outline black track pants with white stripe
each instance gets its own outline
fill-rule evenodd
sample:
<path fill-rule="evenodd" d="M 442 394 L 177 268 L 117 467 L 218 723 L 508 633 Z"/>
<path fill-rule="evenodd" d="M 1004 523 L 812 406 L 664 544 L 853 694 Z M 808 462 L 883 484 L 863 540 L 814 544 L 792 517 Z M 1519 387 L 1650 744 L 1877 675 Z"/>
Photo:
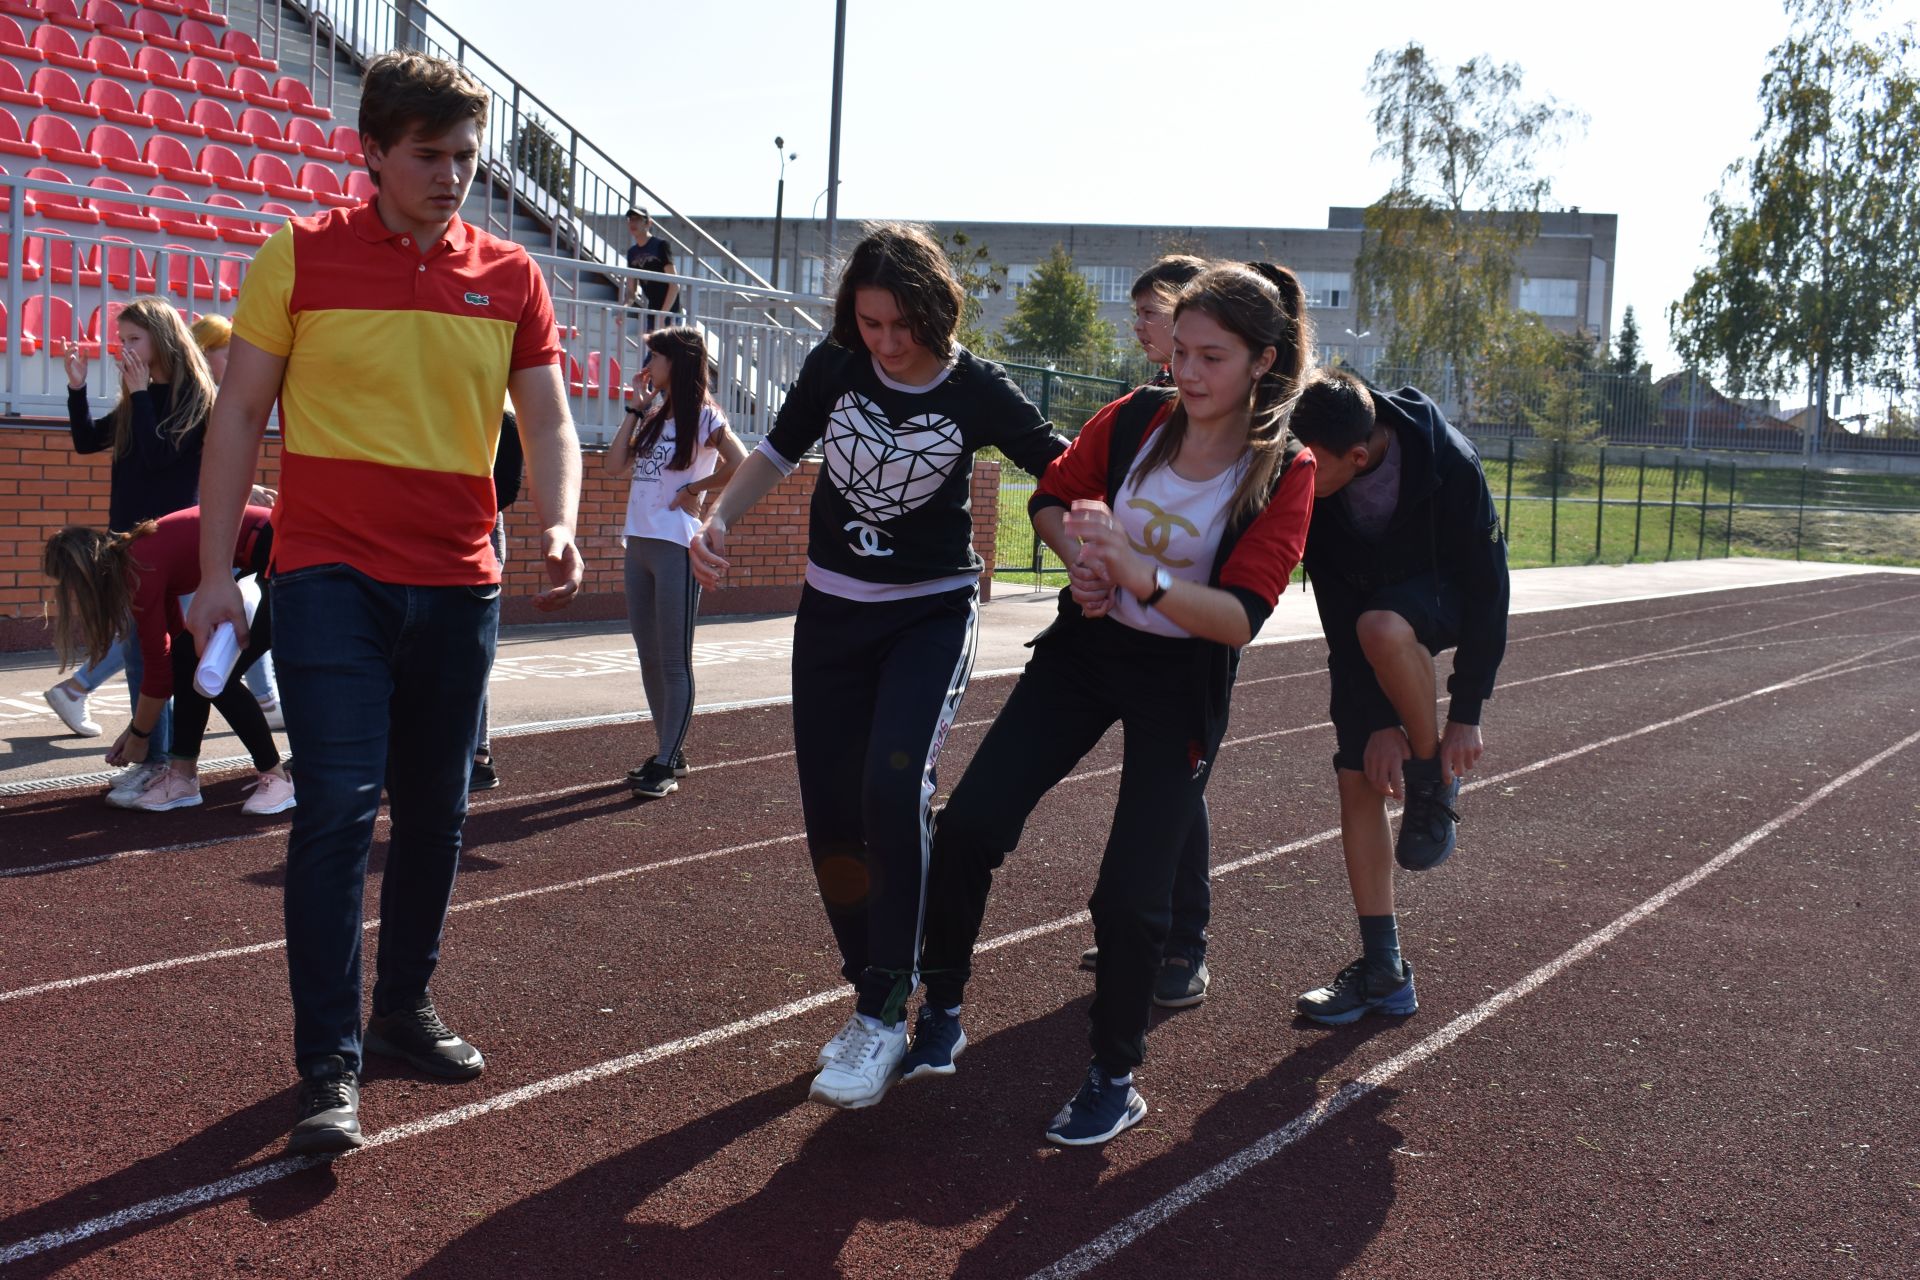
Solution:
<path fill-rule="evenodd" d="M 859 1012 L 894 1021 L 917 981 L 938 754 L 964 695 L 973 665 L 977 636 L 977 588 L 969 587 L 921 598 L 881 602 L 855 602 L 807 587 L 795 620 L 793 662 L 793 710 L 796 757 L 809 849 L 818 887 L 843 959 L 842 973 L 856 986 Z"/>

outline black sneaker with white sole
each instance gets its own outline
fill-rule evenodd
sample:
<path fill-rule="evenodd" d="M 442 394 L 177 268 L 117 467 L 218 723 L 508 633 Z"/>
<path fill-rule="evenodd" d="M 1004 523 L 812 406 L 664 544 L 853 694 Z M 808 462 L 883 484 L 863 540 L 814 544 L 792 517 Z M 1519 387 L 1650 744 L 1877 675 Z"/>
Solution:
<path fill-rule="evenodd" d="M 1458 815 L 1453 806 L 1457 803 L 1462 781 L 1457 775 L 1450 783 L 1444 781 L 1440 760 L 1407 759 L 1404 766 L 1406 800 L 1395 848 L 1396 859 L 1403 868 L 1412 871 L 1433 869 L 1447 860 L 1455 850 Z"/>
<path fill-rule="evenodd" d="M 674 778 L 684 778 L 689 774 L 690 768 L 683 753 L 676 751 L 673 756 L 671 762 L 671 766 Z M 640 766 L 629 770 L 626 775 L 626 780 L 630 783 L 639 780 L 654 761 L 649 761 L 647 765 Z"/>
<path fill-rule="evenodd" d="M 402 1059 L 423 1072 L 450 1079 L 470 1079 L 482 1074 L 485 1062 L 479 1050 L 451 1031 L 437 1015 L 431 996 L 428 992 L 410 1007 L 375 1015 L 367 1025 L 362 1045 L 364 1052 Z"/>
<path fill-rule="evenodd" d="M 359 1091 L 357 1076 L 339 1055 L 328 1055 L 303 1075 L 298 1094 L 298 1119 L 289 1136 L 287 1147 L 288 1154 L 303 1155 L 339 1154 L 360 1147 L 364 1141 L 358 1118 Z"/>
<path fill-rule="evenodd" d="M 1086 948 L 1081 954 L 1078 967 L 1083 970 L 1091 972 L 1098 972 L 1098 963 L 1099 949 L 1097 945 Z"/>
<path fill-rule="evenodd" d="M 1197 1005 L 1206 1000 L 1210 984 L 1210 971 L 1204 958 L 1196 959 L 1183 955 L 1174 955 L 1164 959 L 1156 977 L 1152 998 L 1154 1004 L 1166 1008 L 1185 1008 Z"/>
<path fill-rule="evenodd" d="M 1056 1115 L 1046 1134 L 1047 1140 L 1057 1145 L 1070 1146 L 1100 1145 L 1142 1120 L 1147 1113 L 1147 1104 L 1131 1083 L 1121 1084 L 1115 1082 L 1096 1064 L 1090 1066 L 1085 1080 L 1073 1099 Z"/>
<path fill-rule="evenodd" d="M 649 761 L 635 777 L 630 778 L 630 788 L 635 798 L 654 799 L 662 798 L 677 790 L 678 783 L 672 767 L 656 761 Z"/>
<path fill-rule="evenodd" d="M 1418 1007 L 1412 962 L 1402 960 L 1399 973 L 1383 964 L 1369 964 L 1363 956 L 1344 967 L 1329 985 L 1301 994 L 1296 1003 L 1296 1011 L 1303 1016 L 1326 1025 L 1347 1025 L 1373 1011 L 1402 1017 L 1416 1012 Z"/>

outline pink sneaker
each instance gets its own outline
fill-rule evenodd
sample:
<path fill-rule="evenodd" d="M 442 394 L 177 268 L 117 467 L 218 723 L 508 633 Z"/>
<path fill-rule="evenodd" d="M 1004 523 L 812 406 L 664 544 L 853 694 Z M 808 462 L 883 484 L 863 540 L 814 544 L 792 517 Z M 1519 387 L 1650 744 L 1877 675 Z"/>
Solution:
<path fill-rule="evenodd" d="M 263 816 L 279 814 L 297 806 L 292 780 L 271 772 L 261 774 L 251 788 L 252 793 L 242 806 L 243 813 Z"/>
<path fill-rule="evenodd" d="M 148 787 L 130 802 L 129 808 L 154 812 L 166 811 L 200 805 L 202 800 L 197 776 L 182 776 L 169 768 L 162 771 Z"/>

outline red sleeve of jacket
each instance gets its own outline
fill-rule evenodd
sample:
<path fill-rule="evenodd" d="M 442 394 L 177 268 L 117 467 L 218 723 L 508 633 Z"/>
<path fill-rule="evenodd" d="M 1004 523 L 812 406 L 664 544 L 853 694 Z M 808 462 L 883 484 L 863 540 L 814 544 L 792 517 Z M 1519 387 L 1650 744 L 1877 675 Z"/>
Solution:
<path fill-rule="evenodd" d="M 1050 464 L 1038 484 L 1034 498 L 1029 502 L 1029 514 L 1048 505 L 1069 507 L 1075 499 L 1105 500 L 1109 445 L 1113 423 L 1119 409 L 1131 397 L 1131 393 L 1097 410 L 1070 443 L 1068 449 Z"/>
<path fill-rule="evenodd" d="M 1315 459 L 1311 452 L 1303 450 L 1294 458 L 1279 488 L 1266 507 L 1242 535 L 1221 570 L 1220 587 L 1250 592 L 1264 601 L 1269 612 L 1284 591 L 1303 554 L 1314 503 Z"/>

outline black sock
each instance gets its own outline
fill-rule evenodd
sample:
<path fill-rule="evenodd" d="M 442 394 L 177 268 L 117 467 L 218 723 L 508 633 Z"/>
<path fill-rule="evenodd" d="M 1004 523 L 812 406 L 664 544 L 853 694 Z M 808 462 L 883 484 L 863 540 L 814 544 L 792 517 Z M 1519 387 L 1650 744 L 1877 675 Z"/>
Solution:
<path fill-rule="evenodd" d="M 1374 916 L 1358 916 L 1363 946 L 1363 956 L 1370 967 L 1386 968 L 1397 974 L 1403 972 L 1401 955 L 1397 932 L 1397 919 L 1394 914 Z"/>

